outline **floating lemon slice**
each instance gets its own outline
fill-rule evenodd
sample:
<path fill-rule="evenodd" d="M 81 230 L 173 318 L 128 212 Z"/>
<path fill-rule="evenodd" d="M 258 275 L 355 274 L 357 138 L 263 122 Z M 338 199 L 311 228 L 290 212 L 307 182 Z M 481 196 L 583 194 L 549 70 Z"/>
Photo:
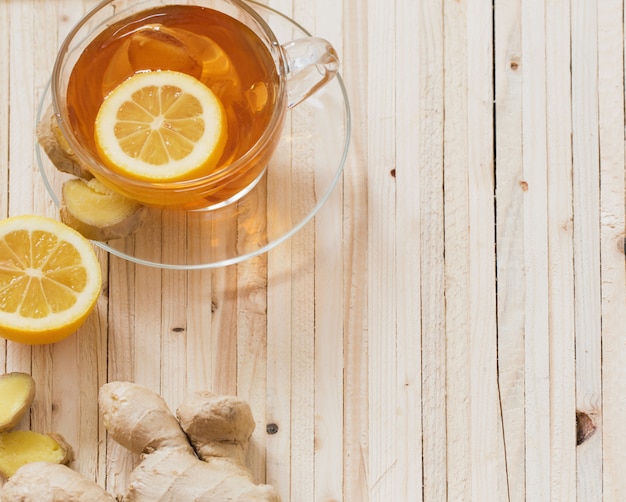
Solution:
<path fill-rule="evenodd" d="M 35 215 L 13 217 L 0 221 L 0 336 L 20 343 L 33 344 L 54 343 L 74 333 L 86 319 L 93 309 L 100 294 L 101 282 L 101 269 L 91 243 L 80 234 L 59 221 Z"/>
<path fill-rule="evenodd" d="M 209 88 L 195 78 L 183 73 L 168 70 L 143 72 L 134 75 L 115 88 L 105 99 L 97 115 L 95 126 L 95 140 L 100 155 L 110 169 L 129 178 L 151 182 L 165 182 L 186 180 L 209 174 L 215 167 L 223 152 L 227 134 L 226 117 L 221 102 Z"/>

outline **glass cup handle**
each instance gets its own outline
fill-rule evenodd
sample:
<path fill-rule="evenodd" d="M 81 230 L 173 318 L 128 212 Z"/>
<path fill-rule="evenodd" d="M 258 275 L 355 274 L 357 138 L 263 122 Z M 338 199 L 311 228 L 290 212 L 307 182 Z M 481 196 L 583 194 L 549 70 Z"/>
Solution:
<path fill-rule="evenodd" d="M 294 40 L 282 45 L 287 64 L 287 86 L 288 108 L 293 108 L 331 80 L 337 72 L 339 64 L 337 53 L 331 44 L 322 38 L 308 37 Z"/>

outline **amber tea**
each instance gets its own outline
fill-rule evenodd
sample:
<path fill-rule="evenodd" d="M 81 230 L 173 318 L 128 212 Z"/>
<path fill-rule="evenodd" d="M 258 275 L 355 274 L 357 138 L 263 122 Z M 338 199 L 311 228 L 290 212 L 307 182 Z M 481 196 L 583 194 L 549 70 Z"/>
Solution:
<path fill-rule="evenodd" d="M 261 175 L 278 140 L 279 133 L 262 149 L 235 171 L 223 168 L 246 155 L 270 126 L 279 94 L 280 79 L 274 59 L 261 39 L 248 27 L 236 19 L 211 8 L 188 5 L 170 5 L 143 11 L 115 23 L 104 30 L 90 43 L 79 57 L 70 75 L 66 97 L 69 124 L 77 140 L 90 151 L 94 158 L 98 157 L 94 136 L 94 126 L 98 110 L 109 93 L 128 78 L 140 72 L 160 70 L 173 70 L 191 75 L 209 87 L 223 104 L 227 123 L 227 138 L 223 153 L 213 173 L 217 178 L 209 190 L 201 193 L 202 201 L 195 205 L 206 206 L 226 200 L 250 184 Z M 122 180 L 115 180 L 114 188 L 146 203 L 164 204 L 189 202 L 185 196 L 178 201 L 176 192 L 166 194 L 169 200 L 164 200 L 162 193 L 155 195 L 148 190 L 144 192 L 132 186 L 126 186 Z M 111 184 L 111 180 L 104 178 L 103 182 Z"/>

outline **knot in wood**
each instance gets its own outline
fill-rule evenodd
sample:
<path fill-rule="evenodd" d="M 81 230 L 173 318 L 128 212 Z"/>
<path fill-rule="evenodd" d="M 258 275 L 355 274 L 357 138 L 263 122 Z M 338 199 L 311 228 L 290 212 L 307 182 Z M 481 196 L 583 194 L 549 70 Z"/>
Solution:
<path fill-rule="evenodd" d="M 576 442 L 577 446 L 580 445 L 588 439 L 595 432 L 596 428 L 591 417 L 586 413 L 577 410 L 576 415 Z"/>

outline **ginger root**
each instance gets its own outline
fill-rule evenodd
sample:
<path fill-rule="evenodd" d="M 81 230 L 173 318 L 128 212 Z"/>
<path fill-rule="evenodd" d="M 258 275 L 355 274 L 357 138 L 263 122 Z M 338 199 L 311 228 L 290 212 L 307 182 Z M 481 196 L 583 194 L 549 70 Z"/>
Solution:
<path fill-rule="evenodd" d="M 17 426 L 25 414 L 30 408 L 34 399 L 35 393 L 35 383 L 32 377 L 25 373 L 13 372 L 0 376 L 0 432 L 7 431 Z"/>
<path fill-rule="evenodd" d="M 62 205 L 60 209 L 61 221 L 78 231 L 84 236 L 91 240 L 106 241 L 125 237 L 133 233 L 141 226 L 147 213 L 146 207 L 108 188 L 97 179 L 94 178 L 88 181 L 81 179 L 72 179 L 65 182 L 62 188 Z"/>
<path fill-rule="evenodd" d="M 99 402 L 104 424 L 112 438 L 130 451 L 141 455 L 141 460 L 130 476 L 130 486 L 116 498 L 121 502 L 223 502 L 227 501 L 266 502 L 279 502 L 279 496 L 270 485 L 256 485 L 251 473 L 245 465 L 245 453 L 255 425 L 249 405 L 238 397 L 214 395 L 208 392 L 193 393 L 178 407 L 177 416 L 173 415 L 162 397 L 145 387 L 127 382 L 111 382 L 100 389 Z M 0 492 L 0 502 L 10 501 L 37 502 L 48 500 L 68 502 L 99 501 L 111 501 L 110 496 L 95 483 L 71 472 L 69 468 L 42 463 L 33 463 L 20 468 Z"/>
<path fill-rule="evenodd" d="M 60 129 L 55 115 L 52 106 L 49 106 L 42 117 L 36 128 L 36 134 L 39 142 L 47 156 L 59 171 L 73 175 L 87 180 L 93 178 L 92 174 L 79 160 L 63 136 Z"/>
<path fill-rule="evenodd" d="M 60 434 L 44 434 L 23 430 L 16 430 L 0 433 L 0 474 L 6 478 L 13 476 L 19 468 L 28 463 L 43 461 L 60 464 L 68 464 L 73 458 L 72 449 Z"/>
<path fill-rule="evenodd" d="M 54 433 L 42 434 L 25 430 L 9 430 L 19 424 L 21 419 L 29 409 L 34 399 L 36 386 L 33 378 L 28 374 L 17 372 L 0 375 L 0 477 L 9 478 L 22 466 L 30 462 L 43 461 L 66 464 L 72 460 L 73 454 L 72 449 L 62 436 Z M 19 499 L 6 499 L 10 500 L 21 500 Z"/>
<path fill-rule="evenodd" d="M 136 231 L 145 219 L 148 209 L 136 202 L 109 189 L 96 179 L 87 167 L 82 164 L 65 139 L 59 126 L 51 105 L 46 111 L 37 126 L 36 133 L 40 144 L 50 160 L 58 170 L 76 177 L 65 182 L 62 189 L 62 205 L 60 211 L 61 220 L 91 240 L 104 241 L 127 237 Z"/>
<path fill-rule="evenodd" d="M 222 502 L 228 500 L 278 502 L 279 498 L 272 486 L 255 484 L 251 473 L 244 464 L 245 454 L 254 426 L 254 422 L 249 405 L 237 397 L 216 395 L 206 392 L 192 394 L 180 406 L 176 418 L 170 411 L 162 398 L 147 388 L 127 382 L 111 382 L 101 388 L 99 400 L 105 426 L 115 441 L 133 452 L 142 454 L 142 461 L 131 474 L 131 483 L 121 500 L 125 502 L 168 502 L 183 501 Z"/>
<path fill-rule="evenodd" d="M 23 466 L 0 490 L 0 502 L 41 502 L 45 501 L 60 502 L 115 502 L 115 498 L 96 483 L 84 477 L 79 473 L 64 465 L 45 462 L 35 462 Z"/>

